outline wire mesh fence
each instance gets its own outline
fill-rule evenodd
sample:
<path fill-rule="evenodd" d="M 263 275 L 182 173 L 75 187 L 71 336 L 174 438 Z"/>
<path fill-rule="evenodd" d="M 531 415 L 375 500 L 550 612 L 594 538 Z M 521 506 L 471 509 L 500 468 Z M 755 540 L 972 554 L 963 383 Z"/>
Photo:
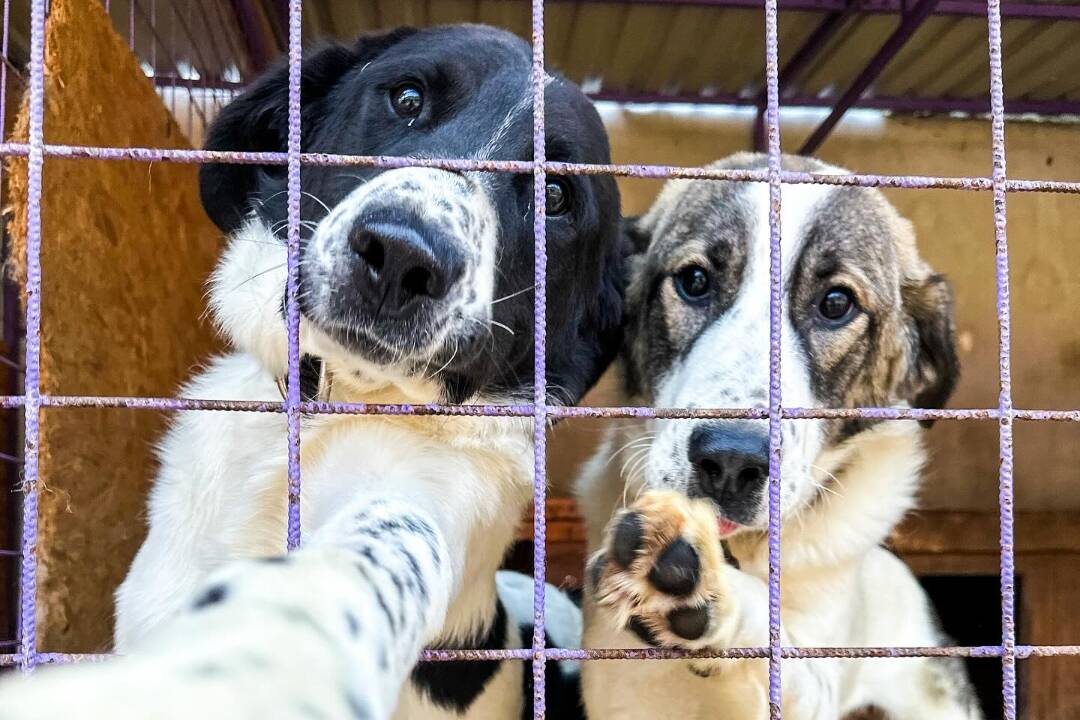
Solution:
<path fill-rule="evenodd" d="M 531 647 L 518 650 L 433 650 L 423 653 L 422 661 L 514 659 L 532 662 L 534 717 L 545 717 L 545 664 L 557 660 L 712 658 L 759 658 L 768 660 L 770 717 L 781 718 L 782 660 L 821 658 L 977 657 L 1001 659 L 1004 717 L 1016 718 L 1016 660 L 1037 656 L 1080 655 L 1080 646 L 1018 645 L 1015 623 L 1013 496 L 1013 430 L 1015 421 L 1080 422 L 1080 410 L 1017 409 L 1012 403 L 1010 294 L 1006 207 L 1009 193 L 1034 192 L 1080 193 L 1080 183 L 1007 177 L 1000 0 L 986 3 L 987 45 L 990 73 L 992 173 L 985 177 L 936 177 L 916 175 L 822 175 L 781 169 L 778 0 L 764 0 L 767 168 L 763 170 L 723 170 L 655 165 L 582 165 L 548 161 L 545 156 L 544 77 L 544 0 L 532 0 L 533 160 L 499 162 L 449 158 L 342 156 L 303 152 L 301 141 L 302 0 L 288 1 L 289 123 L 286 153 L 258 153 L 59 145 L 46 143 L 43 124 L 46 0 L 33 0 L 30 6 L 30 51 L 25 75 L 29 113 L 28 142 L 0 144 L 0 156 L 28 158 L 28 234 L 23 392 L 0 397 L 0 408 L 22 409 L 24 419 L 21 547 L 2 550 L 0 554 L 20 557 L 18 637 L 14 648 L 0 644 L 0 663 L 29 671 L 38 665 L 99 660 L 104 655 L 50 653 L 39 649 L 36 611 L 38 526 L 40 417 L 43 407 L 109 407 L 177 411 L 203 410 L 281 413 L 288 418 L 288 534 L 282 545 L 295 549 L 301 539 L 301 416 L 306 414 L 429 415 L 531 418 L 534 425 L 534 627 Z M 194 163 L 240 163 L 285 166 L 288 179 L 288 206 L 286 318 L 289 347 L 287 392 L 282 402 L 248 402 L 156 397 L 115 397 L 48 395 L 41 392 L 42 180 L 45 158 Z M 533 180 L 535 281 L 533 402 L 514 405 L 427 405 L 306 402 L 300 396 L 300 310 L 296 299 L 300 242 L 300 179 L 305 165 L 388 168 L 425 167 L 532 175 Z M 545 503 L 547 491 L 547 426 L 550 419 L 581 417 L 628 418 L 755 418 L 769 423 L 769 645 L 693 652 L 659 648 L 614 650 L 545 648 Z M 770 363 L 768 408 L 733 408 L 565 407 L 553 403 L 546 394 L 546 301 L 545 177 L 549 175 L 596 174 L 659 179 L 682 178 L 768 183 L 770 198 Z M 899 420 L 982 420 L 998 422 L 999 467 L 1001 644 L 963 647 L 785 647 L 781 641 L 781 558 L 780 553 L 781 421 L 813 418 L 857 418 Z M 896 188 L 937 188 L 991 193 L 993 201 L 999 354 L 997 407 L 937 410 L 884 408 L 797 408 L 785 406 L 781 394 L 781 209 L 787 184 L 816 184 Z M 133 49 L 140 28 L 150 31 L 150 68 L 174 114 L 185 101 L 191 128 L 205 121 L 240 85 L 240 70 L 225 55 L 238 40 L 224 32 L 210 44 L 222 57 L 199 57 L 202 73 L 171 54 L 159 22 L 157 4 L 129 3 L 128 32 Z M 167 31 L 193 33 L 192 20 L 168 6 L 175 15 Z M 7 62 L 0 66 L 6 88 L 8 72 L 19 72 Z M 9 37 L 5 21 L 4 58 Z"/>

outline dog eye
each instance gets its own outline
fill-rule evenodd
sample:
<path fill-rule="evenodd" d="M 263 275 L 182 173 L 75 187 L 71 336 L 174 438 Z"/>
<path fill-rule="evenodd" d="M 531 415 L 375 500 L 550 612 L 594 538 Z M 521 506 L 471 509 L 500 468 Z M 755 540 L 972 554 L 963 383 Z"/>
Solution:
<path fill-rule="evenodd" d="M 420 114 L 423 108 L 423 93 L 420 87 L 411 83 L 405 83 L 394 88 L 391 92 L 391 104 L 394 110 L 401 118 L 415 118 Z"/>
<path fill-rule="evenodd" d="M 690 265 L 677 272 L 674 279 L 676 289 L 681 298 L 690 303 L 699 302 L 707 295 L 710 289 L 710 280 L 708 272 L 699 265 Z"/>
<path fill-rule="evenodd" d="M 850 289 L 843 287 L 833 287 L 826 292 L 819 303 L 818 310 L 821 316 L 832 323 L 840 323 L 850 318 L 855 308 L 855 299 Z"/>
<path fill-rule="evenodd" d="M 545 204 L 547 216 L 559 216 L 564 214 L 569 210 L 571 193 L 568 185 L 565 180 L 559 179 L 552 179 L 547 181 L 546 188 L 546 199 Z"/>

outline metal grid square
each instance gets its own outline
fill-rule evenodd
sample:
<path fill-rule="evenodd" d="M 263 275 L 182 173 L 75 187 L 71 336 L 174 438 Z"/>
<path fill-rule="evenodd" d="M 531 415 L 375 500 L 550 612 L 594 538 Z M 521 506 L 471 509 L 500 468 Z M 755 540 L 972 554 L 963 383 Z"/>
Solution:
<path fill-rule="evenodd" d="M 1080 183 L 1007 179 L 1006 169 L 1000 0 L 987 0 L 993 166 L 991 177 L 947 177 L 868 175 L 832 176 L 782 170 L 781 165 L 778 77 L 778 0 L 765 0 L 767 170 L 723 171 L 651 165 L 582 165 L 548 162 L 545 156 L 544 93 L 544 0 L 532 0 L 533 161 L 529 162 L 480 162 L 468 160 L 341 156 L 300 152 L 301 0 L 289 0 L 289 133 L 286 153 L 247 153 L 46 145 L 43 133 L 46 0 L 32 0 L 29 75 L 29 142 L 0 144 L 0 156 L 28 157 L 28 203 L 25 389 L 22 395 L 0 396 L 0 408 L 23 408 L 25 417 L 23 521 L 21 547 L 19 636 L 16 654 L 0 655 L 0 663 L 30 671 L 39 664 L 91 661 L 103 656 L 38 652 L 35 612 L 37 573 L 40 411 L 44 407 L 122 407 L 135 409 L 276 412 L 286 414 L 288 435 L 288 549 L 296 548 L 300 539 L 300 414 L 473 415 L 495 417 L 532 417 L 534 424 L 534 631 L 531 648 L 520 650 L 425 651 L 423 661 L 502 659 L 531 660 L 534 679 L 534 718 L 545 717 L 544 667 L 553 660 L 653 659 L 696 657 L 768 659 L 770 718 L 781 719 L 781 660 L 814 658 L 999 657 L 1002 663 L 1004 717 L 1016 718 L 1016 659 L 1025 657 L 1080 654 L 1080 646 L 1017 646 L 1014 619 L 1013 426 L 1015 420 L 1080 422 L 1080 411 L 1017 410 L 1013 408 L 1010 371 L 1010 316 L 1006 201 L 1008 192 L 1080 192 Z M 288 392 L 283 402 L 240 402 L 170 398 L 46 396 L 40 391 L 42 166 L 46 157 L 197 163 L 212 162 L 286 165 L 288 176 L 288 276 L 286 309 L 289 347 Z M 534 180 L 535 298 L 534 335 L 534 396 L 532 404 L 503 406 L 451 405 L 379 405 L 359 403 L 303 402 L 300 397 L 298 280 L 300 176 L 303 165 L 349 165 L 386 168 L 417 166 L 531 174 Z M 769 646 L 692 652 L 652 648 L 636 650 L 545 649 L 544 642 L 546 426 L 549 417 L 756 418 L 769 421 Z M 768 183 L 770 196 L 770 370 L 768 410 L 626 407 L 562 407 L 549 405 L 545 392 L 546 290 L 545 181 L 546 174 L 604 174 L 652 178 L 694 178 Z M 999 427 L 1000 572 L 1002 644 L 971 647 L 927 647 L 798 648 L 781 646 L 780 599 L 780 486 L 781 420 L 855 417 L 879 419 L 997 420 Z M 783 185 L 804 183 L 897 188 L 946 188 L 993 193 L 999 353 L 999 392 L 997 408 L 938 410 L 879 408 L 831 409 L 785 408 L 781 398 L 780 337 L 782 302 L 780 216 Z"/>

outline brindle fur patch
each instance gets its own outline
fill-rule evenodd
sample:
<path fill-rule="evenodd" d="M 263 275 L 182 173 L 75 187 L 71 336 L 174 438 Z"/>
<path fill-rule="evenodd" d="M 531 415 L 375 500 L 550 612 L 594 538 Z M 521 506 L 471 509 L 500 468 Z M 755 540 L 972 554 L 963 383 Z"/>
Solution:
<path fill-rule="evenodd" d="M 691 348 L 696 337 L 732 305 L 742 283 L 748 256 L 747 242 L 758 219 L 745 199 L 746 185 L 732 182 L 675 180 L 668 183 L 648 213 L 635 223 L 633 234 L 647 243 L 631 261 L 626 320 L 627 341 L 627 384 L 631 394 L 644 396 L 652 402 L 657 383 L 678 359 Z M 710 272 L 712 291 L 707 301 L 697 305 L 689 304 L 678 298 L 673 277 L 680 270 L 692 264 L 699 264 Z"/>

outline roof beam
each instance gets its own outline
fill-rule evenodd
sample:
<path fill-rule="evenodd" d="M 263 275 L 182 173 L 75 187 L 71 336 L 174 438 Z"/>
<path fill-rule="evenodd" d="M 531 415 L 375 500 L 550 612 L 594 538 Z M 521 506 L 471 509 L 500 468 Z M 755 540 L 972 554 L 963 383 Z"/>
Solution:
<path fill-rule="evenodd" d="M 274 54 L 273 49 L 274 42 L 269 35 L 264 16 L 254 0 L 231 0 L 230 4 L 246 49 L 252 72 L 257 75 L 267 68 Z"/>
<path fill-rule="evenodd" d="M 1007 19 L 1080 20 L 1080 4 L 1006 2 L 1001 4 L 1001 17 Z M 753 9 L 764 10 L 764 0 L 547 0 L 551 2 L 566 2 L 620 4 L 683 6 Z M 986 3 L 979 0 L 940 0 L 934 14 L 986 18 L 988 13 Z M 847 4 L 847 0 L 778 0 L 780 10 L 797 11 L 842 12 Z M 905 10 L 905 0 L 861 0 L 857 8 L 861 13 L 880 14 L 903 14 Z"/>
<path fill-rule="evenodd" d="M 782 96 L 802 74 L 818 54 L 851 17 L 854 4 L 848 1 L 845 10 L 828 14 L 811 33 L 785 66 L 780 71 L 778 81 L 778 93 Z M 766 144 L 766 126 L 765 122 L 766 94 L 764 90 L 758 95 L 758 112 L 753 131 L 753 146 L 756 151 L 764 152 Z"/>
<path fill-rule="evenodd" d="M 910 12 L 904 16 L 899 25 L 848 88 L 840 97 L 830 113 L 803 144 L 799 152 L 803 155 L 810 155 L 814 153 L 847 111 L 857 102 L 924 22 L 933 12 L 940 0 L 919 0 Z"/>

